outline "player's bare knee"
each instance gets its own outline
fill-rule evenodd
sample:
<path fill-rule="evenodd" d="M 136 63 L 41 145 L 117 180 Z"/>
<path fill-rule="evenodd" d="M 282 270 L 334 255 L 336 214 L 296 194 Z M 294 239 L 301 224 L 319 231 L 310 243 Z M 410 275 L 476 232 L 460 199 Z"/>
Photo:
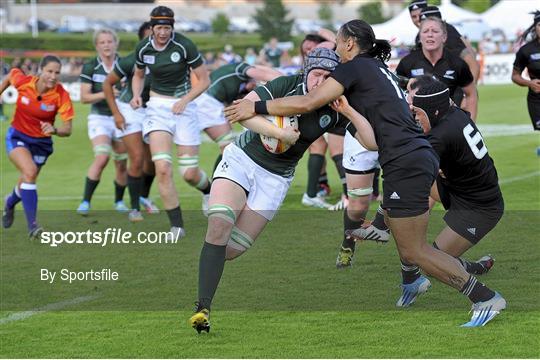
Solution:
<path fill-rule="evenodd" d="M 192 167 L 187 169 L 183 172 L 181 172 L 184 179 L 184 180 L 190 184 L 195 185 L 199 182 L 200 178 L 200 172 L 198 167 Z"/>
<path fill-rule="evenodd" d="M 23 170 L 21 176 L 23 182 L 26 183 L 35 183 L 37 178 L 38 172 L 38 167 L 34 165 L 35 166 L 30 166 L 24 169 Z"/>
<path fill-rule="evenodd" d="M 209 217 L 207 231 L 205 241 L 215 245 L 226 245 L 230 236 L 231 230 L 234 225 L 218 217 Z"/>

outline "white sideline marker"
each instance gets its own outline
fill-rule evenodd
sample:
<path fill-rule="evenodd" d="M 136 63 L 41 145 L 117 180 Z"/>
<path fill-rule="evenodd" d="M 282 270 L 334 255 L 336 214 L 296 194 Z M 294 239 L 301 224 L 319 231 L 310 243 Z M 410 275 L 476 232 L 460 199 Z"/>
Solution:
<path fill-rule="evenodd" d="M 500 185 L 511 183 L 518 181 L 524 180 L 530 178 L 540 176 L 540 171 L 536 171 L 530 173 L 518 176 L 508 178 L 504 179 L 501 179 L 499 182 Z"/>
<path fill-rule="evenodd" d="M 95 295 L 88 296 L 78 297 L 73 299 L 55 303 L 49 304 L 39 308 L 33 310 L 14 313 L 11 314 L 6 317 L 0 319 L 0 325 L 12 322 L 17 321 L 23 320 L 35 315 L 51 311 L 63 309 L 63 308 L 74 305 L 93 300 L 100 296 Z"/>

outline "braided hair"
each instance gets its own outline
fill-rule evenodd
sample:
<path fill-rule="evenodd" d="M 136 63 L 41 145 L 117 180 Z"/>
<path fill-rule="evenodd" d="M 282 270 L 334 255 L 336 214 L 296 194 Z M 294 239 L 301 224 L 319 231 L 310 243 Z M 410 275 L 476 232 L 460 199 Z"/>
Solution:
<path fill-rule="evenodd" d="M 386 40 L 376 39 L 373 29 L 366 21 L 356 19 L 358 20 L 352 20 L 344 24 L 340 29 L 340 34 L 346 38 L 352 37 L 361 50 L 364 51 L 371 56 L 385 62 L 389 60 L 391 56 L 391 44 Z"/>

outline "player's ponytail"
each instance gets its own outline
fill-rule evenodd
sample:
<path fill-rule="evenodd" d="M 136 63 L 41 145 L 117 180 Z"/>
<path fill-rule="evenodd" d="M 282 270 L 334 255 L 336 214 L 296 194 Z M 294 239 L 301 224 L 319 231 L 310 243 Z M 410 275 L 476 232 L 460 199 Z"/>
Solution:
<path fill-rule="evenodd" d="M 529 13 L 534 16 L 534 20 L 532 25 L 531 25 L 524 31 L 519 40 L 523 42 L 528 42 L 526 41 L 532 42 L 536 41 L 538 38 L 536 31 L 536 26 L 540 20 L 540 11 L 536 10 L 536 11 Z M 530 35 L 530 40 L 528 39 L 529 37 Z"/>
<path fill-rule="evenodd" d="M 385 62 L 389 60 L 391 56 L 391 47 L 390 43 L 386 40 L 380 39 L 375 39 L 374 44 L 372 48 L 369 52 L 369 54 L 375 58 L 377 58 L 383 62 Z"/>
<path fill-rule="evenodd" d="M 359 48 L 361 53 L 366 53 L 373 57 L 385 62 L 390 58 L 391 46 L 387 40 L 377 39 L 371 26 L 366 21 L 355 19 L 357 20 L 352 20 L 344 24 L 339 31 L 342 36 L 346 38 L 353 38 Z"/>

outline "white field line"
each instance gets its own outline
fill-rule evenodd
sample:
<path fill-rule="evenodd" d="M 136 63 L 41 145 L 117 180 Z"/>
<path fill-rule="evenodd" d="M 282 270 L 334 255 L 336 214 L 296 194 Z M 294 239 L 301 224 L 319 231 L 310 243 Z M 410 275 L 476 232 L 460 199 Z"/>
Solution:
<path fill-rule="evenodd" d="M 534 177 L 540 176 L 540 171 L 537 171 L 518 176 L 508 178 L 504 179 L 501 179 L 499 182 L 500 185 L 511 183 L 523 180 Z"/>
<path fill-rule="evenodd" d="M 35 315 L 51 311 L 59 310 L 70 306 L 93 300 L 99 297 L 94 295 L 95 296 L 88 296 L 78 297 L 73 299 L 55 303 L 49 304 L 39 308 L 28 311 L 13 313 L 4 318 L 0 318 L 0 325 L 12 322 L 17 321 L 23 320 Z"/>

